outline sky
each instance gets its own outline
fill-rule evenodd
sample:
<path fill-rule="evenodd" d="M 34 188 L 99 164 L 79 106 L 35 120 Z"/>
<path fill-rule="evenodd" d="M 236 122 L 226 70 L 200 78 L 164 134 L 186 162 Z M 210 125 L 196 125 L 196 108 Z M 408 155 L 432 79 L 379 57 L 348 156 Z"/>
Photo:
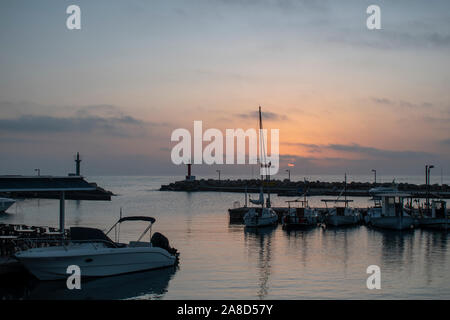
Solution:
<path fill-rule="evenodd" d="M 257 128 L 255 112 L 262 105 L 265 127 L 280 129 L 281 170 L 287 169 L 287 163 L 296 164 L 291 170 L 299 174 L 370 174 L 371 169 L 390 174 L 423 174 L 425 164 L 433 164 L 445 174 L 450 171 L 450 2 L 446 0 L 337 1 L 287 0 L 100 0 L 93 1 L 56 0 L 0 0 L 0 174 L 33 174 L 36 167 L 46 174 L 66 174 L 74 171 L 73 154 L 80 152 L 83 158 L 83 173 L 87 175 L 129 175 L 182 174 L 186 169 L 171 164 L 171 133 L 179 127 L 193 131 L 194 120 L 202 120 L 204 129 Z M 381 7 L 381 30 L 367 30 L 367 7 L 373 3 Z M 68 30 L 66 8 L 73 3 L 81 7 L 81 30 Z M 223 173 L 234 174 L 249 170 L 247 166 L 220 166 Z M 218 166 L 202 166 L 196 169 L 198 173 L 214 173 Z"/>

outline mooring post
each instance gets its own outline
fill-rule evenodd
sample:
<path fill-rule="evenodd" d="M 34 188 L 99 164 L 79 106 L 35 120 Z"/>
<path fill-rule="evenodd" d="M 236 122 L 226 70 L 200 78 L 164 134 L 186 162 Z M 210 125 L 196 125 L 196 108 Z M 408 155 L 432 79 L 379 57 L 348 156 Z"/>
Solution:
<path fill-rule="evenodd" d="M 60 222 L 59 220 L 60 230 L 61 234 L 64 235 L 65 223 L 65 192 L 63 191 L 61 191 L 60 196 Z"/>

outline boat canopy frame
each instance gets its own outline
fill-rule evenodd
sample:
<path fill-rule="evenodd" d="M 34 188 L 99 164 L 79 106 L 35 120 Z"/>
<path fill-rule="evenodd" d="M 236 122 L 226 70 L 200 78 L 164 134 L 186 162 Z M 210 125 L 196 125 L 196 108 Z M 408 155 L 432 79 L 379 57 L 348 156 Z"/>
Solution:
<path fill-rule="evenodd" d="M 353 200 L 349 199 L 322 199 L 321 201 L 325 203 L 327 209 L 328 209 L 328 205 L 326 205 L 330 202 L 339 203 L 337 202 L 345 203 L 345 207 L 347 207 L 349 202 L 353 202 Z"/>
<path fill-rule="evenodd" d="M 288 200 L 284 202 L 288 203 L 288 207 L 291 208 L 291 203 L 301 203 L 302 207 L 303 208 L 307 208 L 309 204 L 308 205 L 308 200 L 294 199 L 296 200 Z"/>
<path fill-rule="evenodd" d="M 114 228 L 115 232 L 116 241 L 119 242 L 120 238 L 120 224 L 124 222 L 131 221 L 142 221 L 149 222 L 148 226 L 141 235 L 136 242 L 140 242 L 145 235 L 150 231 L 149 243 L 150 241 L 151 243 L 151 230 L 152 226 L 156 221 L 156 219 L 152 217 L 144 216 L 129 216 L 127 217 L 122 217 L 110 228 L 106 234 L 107 236 Z M 118 232 L 117 231 L 117 227 L 119 227 Z"/>

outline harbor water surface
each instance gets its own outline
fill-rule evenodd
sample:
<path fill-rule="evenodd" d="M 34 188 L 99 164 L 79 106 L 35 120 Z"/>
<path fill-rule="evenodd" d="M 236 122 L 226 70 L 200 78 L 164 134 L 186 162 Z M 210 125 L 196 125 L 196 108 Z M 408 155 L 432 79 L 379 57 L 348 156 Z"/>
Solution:
<path fill-rule="evenodd" d="M 450 255 L 449 248 L 450 234 L 443 232 L 418 230 L 403 232 L 374 230 L 363 226 L 335 229 L 317 228 L 305 231 L 285 232 L 280 227 L 252 231 L 239 224 L 230 224 L 227 209 L 232 207 L 235 201 L 244 202 L 244 195 L 240 194 L 213 192 L 209 193 L 159 192 L 159 186 L 173 181 L 174 177 L 90 177 L 88 181 L 94 181 L 117 194 L 111 202 L 77 201 L 66 201 L 66 226 L 86 226 L 107 230 L 119 217 L 120 207 L 125 215 L 147 215 L 157 218 L 153 230 L 164 234 L 181 254 L 179 267 L 114 277 L 83 281 L 81 290 L 68 291 L 65 282 L 40 282 L 30 277 L 9 278 L 7 286 L 3 283 L 0 287 L 0 298 L 49 299 L 450 299 Z M 18 202 L 5 214 L 0 216 L 0 223 L 21 224 L 41 226 L 58 226 L 59 204 L 58 200 L 24 200 Z M 366 283 L 369 276 L 366 272 L 368 265 L 378 265 L 381 269 L 381 290 L 368 290 Z M 122 227 L 120 241 L 136 240 L 146 226 L 138 223 L 131 223 Z M 372 205 L 368 198 L 356 198 L 353 206 L 366 207 Z M 284 206 L 286 198 L 272 197 L 273 205 Z M 318 196 L 310 199 L 310 206 L 323 206 Z"/>

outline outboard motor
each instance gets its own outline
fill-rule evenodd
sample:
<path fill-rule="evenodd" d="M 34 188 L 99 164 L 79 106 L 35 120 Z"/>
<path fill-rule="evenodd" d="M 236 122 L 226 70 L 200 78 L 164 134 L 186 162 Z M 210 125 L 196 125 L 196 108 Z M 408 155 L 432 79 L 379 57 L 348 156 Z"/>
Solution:
<path fill-rule="evenodd" d="M 177 249 L 170 247 L 169 240 L 162 234 L 158 232 L 155 232 L 152 237 L 151 240 L 152 245 L 155 247 L 158 247 L 167 250 L 170 254 L 178 256 Z"/>

